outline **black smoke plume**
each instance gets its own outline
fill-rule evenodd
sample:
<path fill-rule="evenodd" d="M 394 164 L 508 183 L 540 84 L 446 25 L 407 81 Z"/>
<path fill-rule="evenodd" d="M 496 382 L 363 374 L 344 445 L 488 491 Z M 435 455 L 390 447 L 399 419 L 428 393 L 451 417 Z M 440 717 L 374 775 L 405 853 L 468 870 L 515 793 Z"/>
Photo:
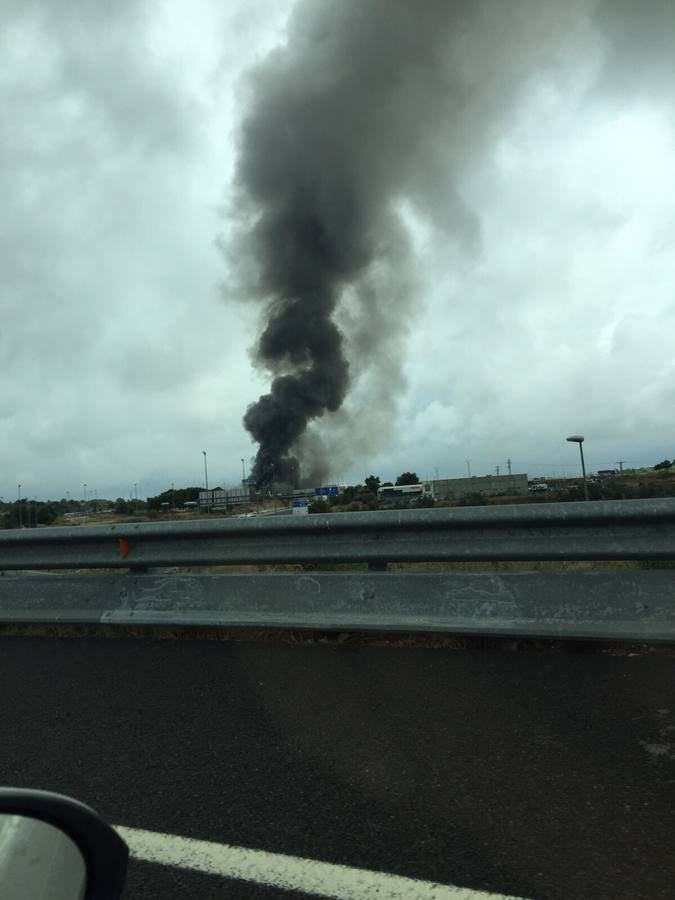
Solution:
<path fill-rule="evenodd" d="M 250 299 L 265 304 L 265 324 L 254 352 L 258 363 L 273 375 L 270 391 L 248 407 L 243 422 L 259 446 L 252 474 L 258 483 L 298 482 L 303 454 L 327 444 L 305 432 L 312 421 L 339 410 L 351 385 L 344 337 L 336 323 L 336 311 L 345 291 L 364 311 L 379 286 L 393 284 L 397 269 L 409 277 L 411 269 L 401 217 L 402 204 L 424 218 L 443 242 L 480 246 L 479 210 L 466 210 L 461 180 L 495 149 L 504 122 L 517 108 L 518 99 L 560 70 L 575 73 L 580 49 L 591 46 L 598 0 L 422 0 L 299 0 L 289 21 L 286 44 L 273 51 L 248 77 L 248 104 L 240 133 L 236 179 L 239 212 L 248 225 L 241 264 L 255 270 Z M 373 330 L 366 351 L 374 367 L 394 345 L 378 338 L 378 331 L 389 332 L 406 307 L 405 292 L 394 290 L 377 299 L 379 317 L 386 316 L 386 328 Z M 315 459 L 309 459 L 313 473 L 322 470 Z M 385 359 L 393 371 L 399 362 Z"/>
<path fill-rule="evenodd" d="M 359 283 L 393 226 L 395 202 L 425 139 L 424 123 L 433 115 L 439 55 L 448 38 L 450 24 L 460 5 L 426 0 L 422 5 L 403 0 L 329 0 L 306 0 L 297 6 L 290 22 L 287 45 L 273 52 L 251 76 L 251 102 L 241 133 L 238 185 L 257 216 L 248 235 L 248 250 L 257 262 L 256 298 L 266 300 L 267 322 L 255 350 L 256 358 L 274 375 L 270 391 L 248 407 L 243 422 L 259 445 L 252 473 L 258 483 L 299 480 L 299 463 L 294 453 L 310 421 L 341 407 L 351 380 L 342 337 L 333 317 L 344 287 Z"/>

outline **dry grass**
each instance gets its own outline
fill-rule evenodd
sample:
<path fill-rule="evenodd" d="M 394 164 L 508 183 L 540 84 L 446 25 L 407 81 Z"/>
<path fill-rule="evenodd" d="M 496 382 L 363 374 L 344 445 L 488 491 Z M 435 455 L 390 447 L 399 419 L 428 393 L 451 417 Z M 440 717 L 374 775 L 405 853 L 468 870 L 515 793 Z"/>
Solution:
<path fill-rule="evenodd" d="M 474 573 L 558 571 L 562 572 L 648 570 L 675 570 L 675 560 L 631 560 L 563 561 L 463 561 L 419 562 L 410 563 L 402 562 L 387 563 L 388 572 L 459 572 Z M 147 574 L 159 576 L 168 572 L 183 574 L 261 574 L 278 573 L 299 574 L 308 572 L 327 573 L 365 573 L 369 571 L 367 563 L 335 563 L 331 564 L 301 563 L 281 564 L 217 565 L 148 568 Z M 46 570 L 45 574 L 76 575 L 120 575 L 134 569 L 130 564 L 118 568 Z"/>
<path fill-rule="evenodd" d="M 629 656 L 662 655 L 675 658 L 675 644 L 615 643 L 607 641 L 588 641 L 548 639 L 520 639 L 508 637 L 488 637 L 431 633 L 392 633 L 360 631 L 330 631 L 268 628 L 180 627 L 165 625 L 146 626 L 82 624 L 15 624 L 0 625 L 0 637 L 28 637 L 52 639 L 125 639 L 163 641 L 195 640 L 220 642 L 226 644 L 249 643 L 270 643 L 291 645 L 368 646 L 400 650 L 416 648 L 459 651 L 508 653 L 517 652 L 594 653 L 616 656 Z"/>

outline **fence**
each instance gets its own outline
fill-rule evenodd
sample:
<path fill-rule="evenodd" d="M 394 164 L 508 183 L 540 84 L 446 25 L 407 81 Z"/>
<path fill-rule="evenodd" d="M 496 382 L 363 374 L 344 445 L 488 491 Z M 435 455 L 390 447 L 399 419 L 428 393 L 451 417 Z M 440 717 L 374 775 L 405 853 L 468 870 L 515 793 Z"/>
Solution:
<path fill-rule="evenodd" d="M 494 635 L 645 640 L 675 639 L 675 568 L 591 568 L 587 570 L 456 571 L 449 565 L 458 562 L 482 563 L 600 561 L 652 563 L 675 558 L 675 499 L 321 514 L 304 517 L 269 517 L 20 530 L 0 532 L 0 622 L 160 624 L 192 626 L 263 627 L 442 632 Z M 290 565 L 297 571 L 190 571 L 195 567 L 259 566 Z M 449 564 L 446 569 L 419 566 L 430 562 Z M 328 571 L 349 563 L 352 570 Z M 406 570 L 389 566 L 406 562 Z"/>

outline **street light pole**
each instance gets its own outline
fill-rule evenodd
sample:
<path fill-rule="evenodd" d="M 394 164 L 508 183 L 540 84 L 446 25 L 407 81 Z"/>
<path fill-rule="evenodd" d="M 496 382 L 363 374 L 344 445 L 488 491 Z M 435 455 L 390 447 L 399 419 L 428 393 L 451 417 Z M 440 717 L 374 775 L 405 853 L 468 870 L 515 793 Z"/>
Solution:
<path fill-rule="evenodd" d="M 585 500 L 588 501 L 589 499 L 586 474 L 583 447 L 584 437 L 580 435 L 574 435 L 566 438 L 568 442 L 578 443 L 580 451 L 583 481 L 584 493 Z"/>
<path fill-rule="evenodd" d="M 241 463 L 241 488 L 244 493 L 244 497 L 248 493 L 248 505 L 251 512 L 253 512 L 253 502 L 251 499 L 251 485 L 246 483 L 246 470 L 244 467 L 244 459 L 242 456 Z"/>
<path fill-rule="evenodd" d="M 208 485 L 207 459 L 207 454 L 205 450 L 201 450 L 204 458 L 205 483 L 205 489 L 207 494 L 206 501 L 206 509 L 208 513 L 210 507 L 209 503 L 208 490 L 209 490 Z"/>

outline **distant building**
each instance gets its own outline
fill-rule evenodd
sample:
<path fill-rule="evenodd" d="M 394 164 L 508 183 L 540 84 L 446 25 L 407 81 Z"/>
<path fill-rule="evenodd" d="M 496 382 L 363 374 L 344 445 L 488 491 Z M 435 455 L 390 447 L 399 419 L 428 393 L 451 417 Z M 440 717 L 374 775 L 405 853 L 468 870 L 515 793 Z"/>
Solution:
<path fill-rule="evenodd" d="M 243 485 L 230 489 L 226 489 L 218 488 L 207 491 L 202 489 L 199 493 L 198 505 L 200 509 L 207 509 L 226 510 L 236 505 L 244 505 L 250 503 L 250 489 Z"/>
<path fill-rule="evenodd" d="M 527 474 L 498 475 L 476 476 L 469 478 L 442 479 L 424 483 L 424 488 L 430 487 L 429 491 L 435 500 L 457 500 L 467 495 L 476 493 L 485 496 L 512 495 L 528 495 L 528 478 Z"/>

